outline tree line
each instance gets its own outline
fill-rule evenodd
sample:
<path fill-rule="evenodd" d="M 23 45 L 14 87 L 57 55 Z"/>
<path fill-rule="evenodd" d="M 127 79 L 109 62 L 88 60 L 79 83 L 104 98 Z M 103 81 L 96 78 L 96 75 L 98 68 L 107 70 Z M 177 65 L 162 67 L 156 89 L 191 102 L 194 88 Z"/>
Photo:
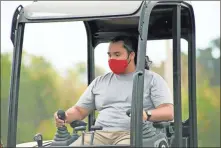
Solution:
<path fill-rule="evenodd" d="M 86 74 L 86 63 L 77 63 L 74 67 L 69 69 L 66 76 L 61 76 L 47 60 L 40 56 L 29 55 L 24 52 L 21 67 L 21 72 L 19 96 L 18 112 L 17 143 L 20 143 L 29 141 L 33 141 L 33 136 L 37 133 L 42 133 L 45 140 L 53 139 L 56 129 L 53 117 L 54 112 L 59 109 L 65 109 L 75 104 L 78 99 L 86 88 L 87 87 L 87 83 L 84 78 Z M 210 42 L 213 46 L 198 50 L 197 63 L 197 110 L 198 114 L 197 118 L 198 126 L 198 136 L 199 146 L 203 146 L 207 147 L 214 146 L 220 146 L 220 68 L 220 57 L 215 59 L 212 55 L 212 51 L 216 48 L 220 49 L 220 37 Z M 10 83 L 12 53 L 1 53 L 1 136 L 3 143 L 6 143 L 8 118 L 8 102 Z M 187 72 L 188 68 L 187 59 L 187 55 L 182 52 L 182 78 L 182 103 L 183 119 L 188 118 L 188 76 Z M 164 63 L 159 67 L 151 66 L 152 70 L 163 76 Z M 96 76 L 106 73 L 101 67 L 96 67 Z M 70 126 L 68 131 L 71 131 Z"/>

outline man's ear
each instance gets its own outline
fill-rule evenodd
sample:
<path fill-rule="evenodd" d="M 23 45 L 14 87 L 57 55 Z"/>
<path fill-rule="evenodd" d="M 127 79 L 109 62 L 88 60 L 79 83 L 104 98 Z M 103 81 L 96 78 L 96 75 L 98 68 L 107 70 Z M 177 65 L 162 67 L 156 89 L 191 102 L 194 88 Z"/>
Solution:
<path fill-rule="evenodd" d="M 135 52 L 131 52 L 130 55 L 131 61 L 133 59 L 134 61 L 135 57 Z"/>

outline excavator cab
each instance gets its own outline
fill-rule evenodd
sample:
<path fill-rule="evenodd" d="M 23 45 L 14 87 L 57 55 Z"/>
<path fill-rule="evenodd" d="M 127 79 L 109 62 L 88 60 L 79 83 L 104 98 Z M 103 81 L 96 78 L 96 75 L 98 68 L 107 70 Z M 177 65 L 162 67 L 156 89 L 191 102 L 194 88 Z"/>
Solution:
<path fill-rule="evenodd" d="M 54 138 L 51 142 L 44 143 L 42 134 L 33 135 L 37 147 L 67 147 L 77 139 L 79 138 L 78 132 L 81 131 L 83 135 L 86 130 L 86 125 L 88 125 L 88 129 L 91 133 L 92 137 L 90 146 L 85 146 L 83 137 L 82 140 L 82 147 L 174 147 L 197 147 L 197 128 L 196 95 L 196 67 L 195 60 L 196 56 L 195 43 L 195 21 L 193 8 L 190 3 L 178 0 L 176 1 L 144 1 L 101 1 L 97 2 L 93 1 L 53 1 L 49 2 L 45 1 L 36 1 L 26 7 L 18 6 L 14 13 L 12 20 L 11 36 L 11 40 L 14 46 L 11 77 L 10 95 L 9 97 L 8 128 L 7 147 L 16 147 L 17 118 L 18 114 L 18 101 L 21 61 L 22 49 L 25 25 L 29 23 L 43 23 L 83 21 L 86 28 L 87 40 L 87 60 L 88 84 L 90 84 L 95 77 L 94 54 L 94 48 L 101 43 L 107 43 L 113 38 L 120 35 L 124 35 L 136 37 L 138 41 L 138 47 L 137 68 L 133 78 L 133 84 L 131 108 L 127 113 L 131 118 L 131 141 L 130 145 L 93 145 L 93 134 L 96 130 L 100 130 L 103 128 L 94 126 L 95 116 L 93 111 L 88 118 L 88 123 L 81 121 L 75 121 L 70 125 L 75 131 L 71 134 L 68 132 L 66 127 L 58 128 Z M 145 128 L 142 124 L 142 109 L 143 97 L 139 97 L 143 95 L 143 89 L 145 57 L 147 48 L 147 41 L 156 40 L 161 40 L 163 39 L 171 39 L 173 42 L 173 86 L 174 108 L 174 122 L 161 122 L 153 123 L 153 126 L 161 132 L 157 138 L 145 138 Z M 188 43 L 188 74 L 189 96 L 189 117 L 186 121 L 182 121 L 181 98 L 181 39 L 185 39 Z M 62 119 L 65 111 L 59 110 L 57 115 Z M 24 144 L 22 146 L 29 146 Z"/>

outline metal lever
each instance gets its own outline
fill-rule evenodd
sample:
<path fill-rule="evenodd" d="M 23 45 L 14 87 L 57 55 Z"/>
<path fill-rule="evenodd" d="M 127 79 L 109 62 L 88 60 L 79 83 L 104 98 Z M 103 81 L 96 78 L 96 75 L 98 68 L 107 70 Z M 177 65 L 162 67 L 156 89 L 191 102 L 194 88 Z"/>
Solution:
<path fill-rule="evenodd" d="M 84 145 L 84 138 L 85 134 L 86 126 L 78 126 L 80 127 L 76 127 L 75 129 L 76 133 L 78 131 L 82 131 L 82 145 Z"/>
<path fill-rule="evenodd" d="M 92 129 L 91 134 L 91 138 L 90 145 L 93 145 L 94 138 L 94 134 L 96 130 L 102 130 L 104 128 L 101 126 L 91 126 L 91 131 Z"/>

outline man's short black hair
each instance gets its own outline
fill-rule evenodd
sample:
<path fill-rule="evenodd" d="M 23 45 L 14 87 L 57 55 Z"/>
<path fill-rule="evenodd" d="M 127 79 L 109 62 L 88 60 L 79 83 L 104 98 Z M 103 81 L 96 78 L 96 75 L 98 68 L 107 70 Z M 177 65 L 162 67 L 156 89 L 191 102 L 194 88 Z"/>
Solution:
<path fill-rule="evenodd" d="M 137 62 L 137 58 L 138 44 L 138 39 L 136 37 L 132 36 L 128 36 L 120 35 L 122 36 L 117 36 L 112 39 L 111 38 L 111 43 L 120 42 L 118 41 L 123 41 L 124 45 L 123 45 L 126 50 L 127 50 L 128 54 L 132 52 L 135 52 L 135 60 L 134 58 L 135 66 Z M 148 56 L 146 56 L 145 63 L 145 69 L 149 70 L 150 69 L 149 66 L 152 62 L 153 61 L 150 61 Z"/>
<path fill-rule="evenodd" d="M 137 53 L 138 43 L 138 41 L 136 37 L 130 36 L 126 36 L 120 35 L 122 36 L 117 36 L 112 39 L 111 42 L 113 43 L 121 41 L 125 42 L 124 43 L 123 47 L 124 45 L 124 48 L 129 52 L 127 53 L 133 52 Z"/>

